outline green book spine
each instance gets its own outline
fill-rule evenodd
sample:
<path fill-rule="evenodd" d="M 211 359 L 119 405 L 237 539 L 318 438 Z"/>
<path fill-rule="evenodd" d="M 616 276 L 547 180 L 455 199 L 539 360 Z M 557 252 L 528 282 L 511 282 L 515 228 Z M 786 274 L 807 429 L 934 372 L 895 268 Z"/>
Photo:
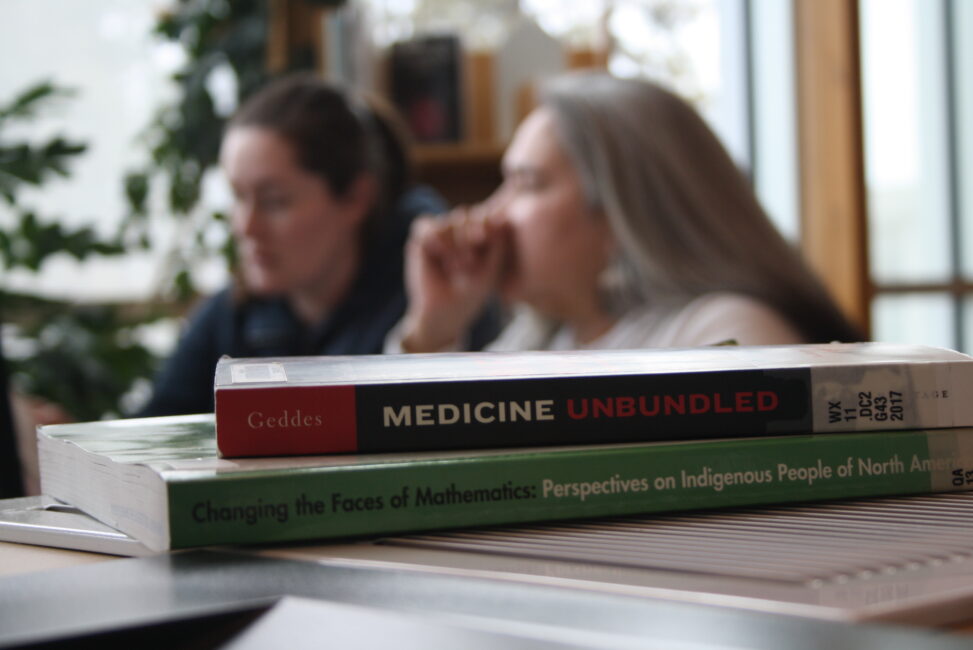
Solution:
<path fill-rule="evenodd" d="M 399 533 L 446 528 L 762 504 L 969 489 L 973 483 L 973 428 L 857 434 L 827 434 L 707 441 L 429 455 L 407 460 L 369 462 L 366 458 L 340 466 L 240 472 L 194 477 L 192 472 L 180 472 L 166 479 L 171 548 L 230 543 L 258 543 Z"/>

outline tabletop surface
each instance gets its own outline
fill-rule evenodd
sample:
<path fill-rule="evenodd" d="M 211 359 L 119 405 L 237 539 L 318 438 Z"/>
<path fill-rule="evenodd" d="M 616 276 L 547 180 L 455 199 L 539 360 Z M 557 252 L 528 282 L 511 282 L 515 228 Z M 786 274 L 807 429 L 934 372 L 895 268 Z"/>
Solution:
<path fill-rule="evenodd" d="M 511 647 L 563 647 L 565 630 L 588 647 L 623 647 L 622 642 L 692 643 L 718 648 L 973 648 L 973 639 L 920 628 L 869 624 L 850 624 L 569 589 L 499 580 L 408 572 L 376 567 L 325 565 L 224 550 L 201 550 L 139 558 L 126 558 L 0 542 L 0 647 L 29 640 L 72 638 L 133 626 L 156 634 L 157 626 L 216 617 L 264 621 L 265 612 L 275 611 L 268 621 L 303 617 L 309 627 L 319 620 L 355 620 L 362 624 L 396 613 L 391 623 L 424 639 L 457 639 L 456 634 L 470 634 L 470 647 L 495 645 L 496 639 L 477 636 L 483 626 L 513 636 Z M 317 612 L 306 602 L 279 604 L 284 596 L 330 604 L 331 610 Z M 356 608 L 352 617 L 334 604 Z"/>

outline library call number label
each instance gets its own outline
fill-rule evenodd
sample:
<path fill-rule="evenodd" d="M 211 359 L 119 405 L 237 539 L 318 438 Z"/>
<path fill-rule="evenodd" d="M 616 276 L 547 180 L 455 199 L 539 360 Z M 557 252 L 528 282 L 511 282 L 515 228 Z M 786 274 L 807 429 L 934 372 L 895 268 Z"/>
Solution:
<path fill-rule="evenodd" d="M 899 391 L 878 392 L 862 391 L 857 394 L 857 401 L 850 403 L 840 400 L 829 400 L 828 405 L 829 423 L 849 422 L 859 420 L 869 420 L 875 422 L 899 422 L 904 421 L 905 411 L 903 393 Z M 946 391 L 936 391 L 939 397 L 946 398 Z"/>

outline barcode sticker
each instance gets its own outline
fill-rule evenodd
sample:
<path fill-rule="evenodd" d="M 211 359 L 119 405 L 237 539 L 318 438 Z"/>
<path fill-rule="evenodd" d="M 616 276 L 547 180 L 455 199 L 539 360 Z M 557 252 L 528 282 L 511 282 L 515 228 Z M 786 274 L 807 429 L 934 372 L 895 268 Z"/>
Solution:
<path fill-rule="evenodd" d="M 279 363 L 257 363 L 253 364 L 231 365 L 231 383 L 283 382 L 287 381 L 286 374 L 283 365 Z"/>

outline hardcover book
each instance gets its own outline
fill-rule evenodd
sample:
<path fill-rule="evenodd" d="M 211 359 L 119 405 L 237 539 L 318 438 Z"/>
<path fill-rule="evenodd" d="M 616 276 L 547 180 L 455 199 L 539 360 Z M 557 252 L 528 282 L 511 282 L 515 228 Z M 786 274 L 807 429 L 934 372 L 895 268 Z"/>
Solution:
<path fill-rule="evenodd" d="M 744 438 L 699 441 L 396 454 L 304 456 L 228 459 L 217 457 L 212 414 L 41 426 L 38 435 L 42 488 L 47 495 L 70 504 L 156 550 L 220 544 L 260 543 L 376 535 L 451 528 L 849 497 L 965 490 L 973 484 L 973 429 L 955 428 L 934 430 Z"/>
<path fill-rule="evenodd" d="M 973 426 L 973 358 L 951 350 L 913 345 L 866 343 L 789 346 L 721 346 L 689 349 L 433 354 L 221 359 L 215 375 L 215 409 L 219 450 L 226 457 L 479 448 L 669 440 L 798 433 Z"/>

